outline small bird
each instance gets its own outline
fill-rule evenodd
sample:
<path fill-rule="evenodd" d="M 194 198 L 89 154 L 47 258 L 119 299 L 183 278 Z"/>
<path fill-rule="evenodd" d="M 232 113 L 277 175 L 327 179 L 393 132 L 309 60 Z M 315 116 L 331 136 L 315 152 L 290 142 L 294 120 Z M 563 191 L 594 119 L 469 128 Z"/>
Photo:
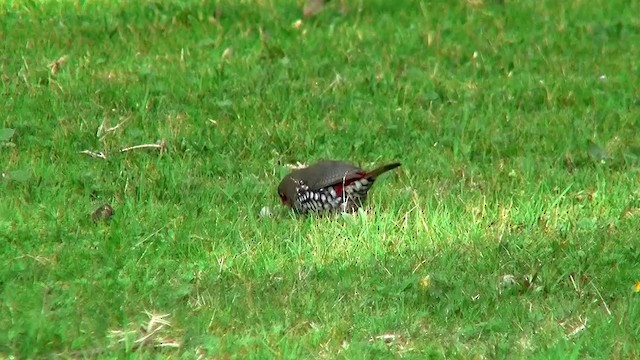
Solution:
<path fill-rule="evenodd" d="M 304 168 L 298 169 L 285 176 L 279 185 L 278 192 L 283 204 L 292 208 L 297 212 L 303 214 L 312 212 L 321 213 L 327 213 L 339 211 L 346 212 L 356 211 L 364 202 L 371 187 L 378 176 L 401 165 L 400 163 L 392 163 L 382 166 L 370 171 L 366 171 L 354 165 L 341 161 L 323 160 Z"/>

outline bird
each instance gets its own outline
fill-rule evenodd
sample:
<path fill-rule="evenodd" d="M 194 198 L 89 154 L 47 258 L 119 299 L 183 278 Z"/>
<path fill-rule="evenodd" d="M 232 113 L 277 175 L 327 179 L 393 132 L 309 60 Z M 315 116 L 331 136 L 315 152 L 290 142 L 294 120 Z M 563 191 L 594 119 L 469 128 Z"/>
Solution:
<path fill-rule="evenodd" d="M 294 170 L 283 178 L 278 187 L 278 193 L 282 203 L 300 214 L 317 213 L 321 214 L 339 212 L 353 212 L 358 210 L 366 200 L 368 192 L 378 176 L 400 166 L 398 162 L 390 163 L 370 171 L 364 170 L 350 163 L 334 160 L 322 160 L 307 167 Z"/>

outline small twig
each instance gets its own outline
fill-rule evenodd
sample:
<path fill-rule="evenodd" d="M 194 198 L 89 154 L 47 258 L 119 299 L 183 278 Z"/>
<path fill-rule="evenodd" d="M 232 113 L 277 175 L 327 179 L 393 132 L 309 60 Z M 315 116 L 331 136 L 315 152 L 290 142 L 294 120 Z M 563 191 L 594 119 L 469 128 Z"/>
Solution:
<path fill-rule="evenodd" d="M 613 315 L 612 314 L 607 304 L 604 300 L 600 292 L 599 291 L 592 282 L 591 284 L 594 289 L 602 302 L 605 308 L 605 309 L 609 316 Z"/>
<path fill-rule="evenodd" d="M 156 235 L 162 230 L 166 227 L 166 225 L 161 227 L 146 237 L 142 240 L 138 242 L 138 243 L 134 245 L 134 248 L 136 248 L 140 246 L 150 239 Z"/>
<path fill-rule="evenodd" d="M 134 335 L 138 334 L 136 330 L 130 330 L 126 331 L 122 330 L 112 330 L 111 332 L 110 330 L 110 335 L 115 338 L 116 338 L 117 343 L 121 343 L 126 342 L 128 336 L 130 335 Z"/>
<path fill-rule="evenodd" d="M 140 149 L 150 148 L 154 149 L 158 149 L 162 152 L 166 151 L 167 147 L 166 143 L 164 138 L 157 143 L 153 144 L 144 144 L 132 146 L 124 148 L 119 151 L 121 153 L 127 152 Z M 94 158 L 99 158 L 104 160 L 108 159 L 106 153 L 99 151 L 97 152 L 88 150 L 84 150 L 79 153 L 88 155 Z M 114 129 L 121 125 L 123 122 L 114 127 L 110 129 Z M 107 131 L 111 131 L 109 129 Z"/>
<path fill-rule="evenodd" d="M 14 258 L 11 260 L 20 260 L 18 259 L 28 258 L 33 260 L 37 262 L 42 265 L 44 265 L 48 264 L 52 262 L 52 260 L 46 257 L 38 255 L 34 256 L 29 254 L 25 254 L 27 255 L 22 255 Z"/>
<path fill-rule="evenodd" d="M 120 150 L 120 152 L 126 152 L 134 150 L 143 149 L 147 148 L 158 149 L 162 152 L 166 150 L 166 143 L 164 139 L 163 139 L 158 142 L 154 144 L 144 144 L 127 147 Z"/>
<path fill-rule="evenodd" d="M 63 65 L 67 62 L 68 58 L 68 55 L 65 55 L 50 63 L 48 66 L 50 70 L 51 75 L 55 76 L 59 71 Z"/>
<path fill-rule="evenodd" d="M 415 274 L 418 269 L 424 265 L 427 261 L 426 259 L 421 262 L 412 270 L 412 274 Z"/>
<path fill-rule="evenodd" d="M 573 275 L 571 274 L 570 273 L 569 278 L 577 294 L 579 295 L 581 294 L 581 290 L 575 281 Z"/>
<path fill-rule="evenodd" d="M 110 332 L 112 337 L 116 338 L 117 343 L 126 342 L 130 335 L 137 337 L 133 342 L 134 345 L 133 352 L 149 344 L 148 341 L 166 327 L 171 327 L 171 323 L 166 319 L 171 315 L 167 314 L 158 315 L 145 311 L 146 315 L 150 318 L 146 326 L 140 326 L 140 330 L 131 330 L 127 331 L 121 330 L 115 330 Z M 155 346 L 170 347 L 178 347 L 181 345 L 176 341 L 171 339 L 157 338 Z"/>
<path fill-rule="evenodd" d="M 568 338 L 573 337 L 581 332 L 586 329 L 588 319 L 585 316 L 584 322 L 580 317 L 579 320 L 581 322 L 566 335 Z"/>
<path fill-rule="evenodd" d="M 165 319 L 171 315 L 168 314 L 158 315 L 145 311 L 146 315 L 150 318 L 146 328 L 147 329 L 143 328 L 143 336 L 140 338 L 135 340 L 134 342 L 137 346 L 138 349 L 144 346 L 147 340 L 151 338 L 166 326 L 171 326 L 170 322 Z"/>
<path fill-rule="evenodd" d="M 138 346 L 136 347 L 140 348 L 144 346 L 146 341 L 165 327 L 164 325 L 161 325 L 157 327 L 152 329 L 151 330 L 150 332 L 146 332 L 145 335 L 140 338 L 135 340 L 134 343 Z"/>
<path fill-rule="evenodd" d="M 395 340 L 400 340 L 400 335 L 396 334 L 388 333 L 390 334 L 384 334 L 370 337 L 368 342 L 373 342 L 377 340 L 380 340 L 387 344 L 393 342 L 397 341 Z"/>
<path fill-rule="evenodd" d="M 130 118 L 131 117 L 126 117 L 126 118 L 113 127 L 107 127 L 105 126 L 106 122 L 106 117 L 100 125 L 97 131 L 96 136 L 97 137 L 98 137 L 101 142 L 106 136 L 115 131 L 127 122 Z"/>
<path fill-rule="evenodd" d="M 177 341 L 172 339 L 166 339 L 159 341 L 156 347 L 165 347 L 178 348 L 182 345 Z"/>
<path fill-rule="evenodd" d="M 156 235 L 167 226 L 165 225 L 158 229 L 154 232 L 133 246 L 136 248 L 140 246 Z M 143 252 L 140 256 L 137 262 L 138 264 L 146 254 L 150 247 L 146 247 Z"/>
<path fill-rule="evenodd" d="M 110 331 L 110 336 L 115 340 L 114 344 L 108 346 L 56 354 L 51 356 L 55 358 L 62 358 L 95 357 L 107 351 L 116 351 L 116 344 L 125 343 L 132 336 L 136 337 L 134 338 L 132 351 L 137 351 L 146 346 L 179 348 L 181 346 L 180 342 L 174 339 L 155 337 L 155 344 L 148 341 L 161 332 L 165 327 L 171 327 L 171 323 L 166 319 L 171 315 L 167 314 L 158 315 L 145 311 L 145 314 L 150 318 L 146 326 L 142 325 L 139 330 L 114 330 Z"/>
<path fill-rule="evenodd" d="M 79 152 L 82 154 L 86 154 L 90 156 L 90 157 L 103 159 L 104 160 L 108 159 L 107 158 L 106 154 L 103 152 L 96 152 L 88 150 L 84 150 Z"/>

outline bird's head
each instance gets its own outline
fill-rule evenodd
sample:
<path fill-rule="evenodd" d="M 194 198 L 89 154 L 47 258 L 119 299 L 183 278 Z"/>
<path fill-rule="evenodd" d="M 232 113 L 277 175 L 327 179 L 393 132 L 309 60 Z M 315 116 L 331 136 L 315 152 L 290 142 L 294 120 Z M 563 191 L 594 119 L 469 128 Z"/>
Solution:
<path fill-rule="evenodd" d="M 284 205 L 290 206 L 290 201 L 288 197 L 287 197 L 285 193 L 281 192 L 279 192 L 279 195 L 281 200 Z"/>
<path fill-rule="evenodd" d="M 278 188 L 278 193 L 281 200 L 284 205 L 291 207 L 296 198 L 297 192 L 296 183 L 290 176 L 286 176 L 281 182 Z"/>

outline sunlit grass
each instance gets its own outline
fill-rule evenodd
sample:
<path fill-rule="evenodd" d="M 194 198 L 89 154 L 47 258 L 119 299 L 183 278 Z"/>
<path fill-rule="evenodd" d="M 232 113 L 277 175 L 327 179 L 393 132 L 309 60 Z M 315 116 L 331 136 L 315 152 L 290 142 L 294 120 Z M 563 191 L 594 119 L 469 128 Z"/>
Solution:
<path fill-rule="evenodd" d="M 574 2 L 529 1 L 395 2 L 361 1 L 330 3 L 317 17 L 301 20 L 303 4 L 290 1 L 152 2 L 4 2 L 0 13 L 2 117 L 0 124 L 0 285 L 0 357 L 137 357 L 366 358 L 629 358 L 638 357 L 640 253 L 636 235 L 640 216 L 637 60 L 640 54 L 638 4 L 620 1 Z M 290 164 L 308 163 L 325 158 L 348 160 L 366 167 L 399 160 L 403 166 L 377 180 L 366 207 L 354 215 L 316 218 L 296 216 L 280 205 L 275 188 Z"/>

